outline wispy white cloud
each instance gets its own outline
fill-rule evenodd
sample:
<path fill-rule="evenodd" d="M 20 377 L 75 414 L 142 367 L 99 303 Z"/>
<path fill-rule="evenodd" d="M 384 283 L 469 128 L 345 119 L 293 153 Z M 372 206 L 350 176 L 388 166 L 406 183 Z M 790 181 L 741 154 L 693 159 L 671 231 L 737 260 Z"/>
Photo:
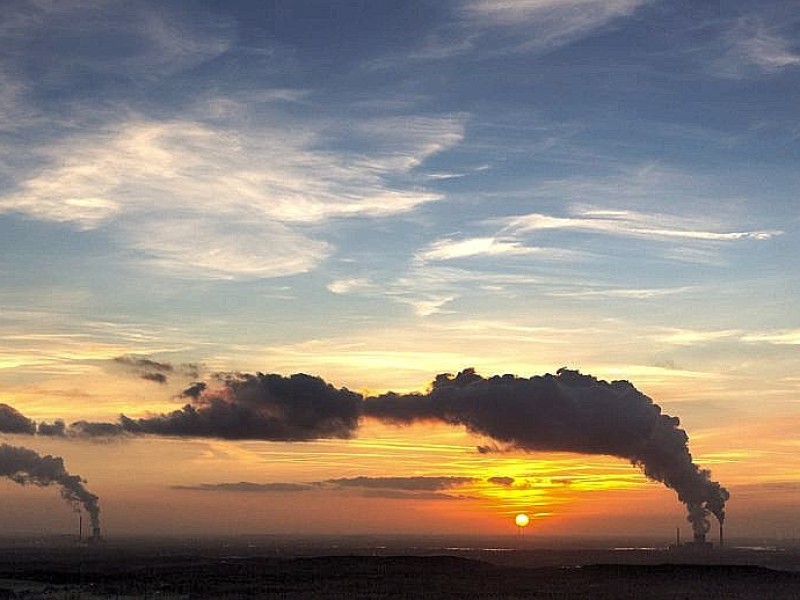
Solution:
<path fill-rule="evenodd" d="M 647 0 L 470 0 L 463 5 L 466 15 L 479 27 L 502 27 L 513 30 L 517 35 L 524 37 L 522 47 L 527 48 L 546 48 L 561 45 L 584 36 L 597 29 L 607 25 L 616 19 L 631 15 L 637 8 L 647 3 Z"/>
<path fill-rule="evenodd" d="M 397 295 L 398 301 L 408 304 L 412 306 L 415 314 L 421 317 L 427 317 L 442 312 L 444 306 L 456 299 L 456 296 L 437 296 L 433 295 L 421 296 L 413 296 Z"/>
<path fill-rule="evenodd" d="M 390 70 L 412 62 L 441 61 L 474 52 L 501 54 L 526 51 L 546 52 L 587 36 L 619 19 L 632 15 L 636 9 L 653 0 L 456 0 L 454 18 L 427 35 L 412 49 L 400 55 L 385 55 L 365 62 L 364 67 L 368 70 Z"/>
<path fill-rule="evenodd" d="M 541 283 L 541 279 L 531 275 L 444 267 L 416 259 L 404 273 L 387 281 L 379 281 L 366 277 L 347 277 L 334 280 L 327 285 L 328 290 L 337 294 L 350 294 L 385 300 L 410 306 L 416 316 L 427 317 L 440 313 L 450 312 L 446 307 L 466 294 L 475 294 L 475 289 L 479 287 L 483 290 L 496 293 L 505 293 L 508 288 L 528 286 Z"/>
<path fill-rule="evenodd" d="M 12 377 L 23 373 L 54 374 L 69 374 L 89 372 L 95 370 L 98 362 L 108 360 L 132 350 L 145 354 L 176 351 L 177 340 L 166 341 L 153 334 L 151 330 L 144 330 L 135 336 L 130 335 L 133 326 L 119 326 L 113 331 L 94 323 L 76 321 L 64 323 L 70 317 L 42 312 L 36 312 L 29 315 L 17 315 L 18 321 L 12 323 L 0 321 L 0 371 Z M 61 321 L 55 325 L 57 316 Z"/>
<path fill-rule="evenodd" d="M 220 279 L 265 278 L 310 271 L 331 253 L 331 248 L 328 243 L 310 238 L 281 223 L 268 220 L 258 221 L 243 220 L 244 215 L 215 219 L 213 215 L 201 214 L 190 216 L 170 216 L 163 219 L 149 219 L 140 227 L 134 224 L 122 225 L 131 245 L 140 250 L 147 263 L 175 276 Z"/>
<path fill-rule="evenodd" d="M 369 292 L 373 292 L 378 288 L 375 284 L 367 278 L 343 278 L 331 282 L 326 286 L 329 291 L 336 294 L 362 293 Z"/>
<path fill-rule="evenodd" d="M 781 330 L 758 332 L 751 333 L 741 337 L 742 341 L 753 343 L 765 343 L 777 345 L 800 345 L 800 329 L 788 329 L 786 330 Z"/>
<path fill-rule="evenodd" d="M 233 19 L 222 15 L 178 12 L 163 4 L 141 3 L 132 6 L 122 0 L 53 2 L 42 0 L 21 0 L 4 12 L 0 49 L 0 131 L 27 124 L 26 144 L 0 153 L 0 175 L 6 176 L 0 194 L 0 214 L 16 214 L 30 219 L 60 223 L 81 231 L 104 228 L 131 259 L 174 275 L 219 278 L 259 278 L 305 272 L 318 265 L 335 250 L 323 237 L 322 224 L 333 219 L 385 217 L 413 211 L 422 204 L 442 200 L 442 195 L 426 188 L 425 174 L 416 171 L 428 158 L 461 142 L 466 115 L 428 116 L 392 113 L 387 118 L 305 119 L 291 115 L 285 104 L 313 103 L 311 90 L 242 83 L 217 94 L 202 91 L 193 99 L 160 101 L 157 118 L 152 116 L 153 103 L 141 100 L 103 102 L 106 87 L 119 89 L 121 79 L 133 92 L 166 78 L 184 76 L 189 70 L 222 57 L 236 46 L 237 30 Z M 65 97 L 63 112 L 40 109 L 38 102 L 54 90 Z M 75 84 L 89 77 L 100 95 L 97 100 Z M 36 66 L 37 79 L 30 78 L 31 65 Z M 36 102 L 27 96 L 35 89 Z"/>
<path fill-rule="evenodd" d="M 215 19 L 186 19 L 175 13 L 165 4 L 131 3 L 120 0 L 98 1 L 93 0 L 59 1 L 28 0 L 8 9 L 4 16 L 14 26 L 4 29 L 3 44 L 26 44 L 31 40 L 46 41 L 48 54 L 42 73 L 50 83 L 57 81 L 67 82 L 69 78 L 88 72 L 117 75 L 123 73 L 126 78 L 151 80 L 199 65 L 225 53 L 235 40 L 236 30 L 231 20 L 219 17 Z M 101 45 L 104 51 L 96 52 Z"/>
<path fill-rule="evenodd" d="M 642 213 L 634 211 L 584 208 L 575 210 L 575 216 L 560 217 L 537 213 L 533 213 L 502 219 L 505 233 L 522 233 L 547 230 L 568 229 L 587 231 L 611 235 L 637 237 L 653 239 L 679 239 L 718 242 L 747 239 L 764 240 L 782 234 L 780 230 L 717 231 L 697 228 L 698 222 L 693 218 L 672 215 L 661 213 Z"/>
<path fill-rule="evenodd" d="M 528 190 L 527 196 L 544 204 L 566 206 L 566 210 L 560 213 L 539 211 L 487 221 L 485 225 L 495 227 L 495 236 L 532 243 L 528 236 L 559 232 L 576 232 L 607 237 L 630 238 L 659 242 L 658 246 L 651 246 L 664 258 L 685 262 L 720 265 L 725 263 L 723 249 L 735 242 L 768 240 L 783 233 L 779 228 L 758 228 L 746 227 L 759 217 L 753 210 L 756 205 L 756 199 L 731 196 L 725 183 L 703 174 L 666 167 L 655 163 L 618 168 L 616 173 L 603 176 L 577 176 L 543 181 Z M 585 244 L 581 250 L 591 251 Z"/>
<path fill-rule="evenodd" d="M 371 154 L 336 153 L 322 149 L 326 141 L 322 132 L 285 124 L 265 123 L 246 132 L 187 120 L 159 122 L 140 119 L 121 124 L 117 130 L 71 139 L 43 150 L 49 166 L 19 183 L 16 190 L 0 198 L 0 213 L 21 213 L 31 218 L 70 224 L 78 229 L 113 228 L 130 247 L 142 251 L 152 263 L 172 272 L 214 277 L 265 277 L 309 271 L 331 252 L 328 243 L 310 237 L 308 227 L 333 218 L 387 216 L 411 211 L 420 205 L 441 199 L 440 195 L 409 184 L 391 184 L 388 179 L 405 176 L 429 157 L 459 142 L 463 134 L 460 118 L 406 118 L 401 125 L 394 117 L 385 123 L 373 119 L 362 127 L 370 139 Z"/>
<path fill-rule="evenodd" d="M 753 73 L 773 74 L 787 68 L 800 66 L 800 50 L 797 45 L 793 45 L 789 38 L 780 34 L 779 27 L 769 27 L 762 18 L 750 17 L 742 17 L 736 21 L 724 38 L 724 50 L 722 56 L 714 63 L 715 73 L 721 77 L 734 78 L 741 78 Z"/>
<path fill-rule="evenodd" d="M 554 290 L 546 292 L 547 295 L 555 297 L 576 298 L 615 298 L 641 300 L 661 298 L 667 296 L 682 294 L 694 289 L 688 286 L 682 286 L 673 288 L 582 288 L 574 289 Z"/>
<path fill-rule="evenodd" d="M 424 261 L 442 261 L 477 256 L 515 256 L 535 254 L 545 254 L 548 249 L 525 246 L 521 242 L 513 240 L 505 240 L 492 237 L 477 237 L 458 240 L 446 238 L 435 242 L 417 254 L 417 258 Z"/>
<path fill-rule="evenodd" d="M 792 345 L 800 345 L 800 329 L 781 329 L 757 331 L 738 329 L 706 330 L 680 328 L 670 328 L 654 334 L 654 340 L 661 343 L 680 346 L 700 345 L 719 341 L 768 344 L 779 346 Z"/>
<path fill-rule="evenodd" d="M 640 0 L 469 0 L 465 5 L 465 9 L 477 17 L 484 18 L 493 23 L 504 25 L 514 25 L 558 18 L 571 19 L 582 22 L 595 22 L 631 13 L 636 7 L 644 3 Z"/>
<path fill-rule="evenodd" d="M 402 116 L 394 116 L 350 122 L 345 125 L 348 135 L 355 136 L 372 153 L 359 164 L 383 171 L 387 169 L 406 171 L 416 168 L 428 158 L 458 144 L 463 138 L 467 115 L 462 114 L 445 117 L 429 117 L 412 115 Z"/>
<path fill-rule="evenodd" d="M 742 334 L 741 330 L 732 329 L 724 330 L 700 330 L 680 328 L 671 328 L 655 335 L 656 341 L 670 345 L 687 346 L 717 342 L 721 340 L 735 340 Z"/>

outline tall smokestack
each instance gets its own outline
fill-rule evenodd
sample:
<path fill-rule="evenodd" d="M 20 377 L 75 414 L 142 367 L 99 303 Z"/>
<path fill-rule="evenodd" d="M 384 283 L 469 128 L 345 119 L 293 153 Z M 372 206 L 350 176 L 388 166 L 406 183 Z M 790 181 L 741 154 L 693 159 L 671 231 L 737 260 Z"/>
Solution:
<path fill-rule="evenodd" d="M 719 524 L 719 548 L 722 549 L 724 544 L 723 527 L 723 525 L 721 521 Z"/>
<path fill-rule="evenodd" d="M 680 527 L 676 527 L 676 547 L 680 547 L 681 543 L 680 534 Z"/>
<path fill-rule="evenodd" d="M 94 526 L 92 529 L 92 535 L 90 539 L 91 543 L 98 543 L 102 540 L 101 531 L 99 526 Z"/>

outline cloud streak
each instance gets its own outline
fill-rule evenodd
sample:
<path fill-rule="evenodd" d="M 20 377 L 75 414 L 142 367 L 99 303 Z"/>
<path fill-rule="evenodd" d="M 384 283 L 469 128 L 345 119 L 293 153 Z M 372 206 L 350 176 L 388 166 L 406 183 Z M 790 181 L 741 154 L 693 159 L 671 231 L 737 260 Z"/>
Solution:
<path fill-rule="evenodd" d="M 532 255 L 545 256 L 551 254 L 563 256 L 566 252 L 551 249 L 527 246 L 517 240 L 492 237 L 475 237 L 458 240 L 447 238 L 435 242 L 417 254 L 416 259 L 423 261 L 445 261 L 480 256 L 488 257 L 499 256 L 528 256 Z"/>
<path fill-rule="evenodd" d="M 266 483 L 238 482 L 236 483 L 215 483 L 217 484 L 204 483 L 192 485 L 177 485 L 171 486 L 171 489 L 179 490 L 213 492 L 250 493 L 286 493 L 301 492 L 316 489 L 318 485 L 312 484 L 292 483 L 282 482 Z"/>
<path fill-rule="evenodd" d="M 724 37 L 725 48 L 723 56 L 715 64 L 715 73 L 720 77 L 740 79 L 755 73 L 773 75 L 785 69 L 800 66 L 800 54 L 787 37 L 782 36 L 777 27 L 769 27 L 762 18 L 750 17 L 739 18 Z"/>
<path fill-rule="evenodd" d="M 432 499 L 460 499 L 465 496 L 449 494 L 450 491 L 484 481 L 480 478 L 461 476 L 387 476 L 381 477 L 363 476 L 331 479 L 306 483 L 277 482 L 261 483 L 246 482 L 230 483 L 204 483 L 193 485 L 173 485 L 171 489 L 180 490 L 227 493 L 257 493 L 276 494 L 306 492 L 317 490 L 348 492 L 368 497 L 427 500 Z M 490 477 L 485 480 L 487 483 L 507 487 L 513 483 L 513 478 L 505 477 Z"/>
<path fill-rule="evenodd" d="M 778 230 L 724 231 L 695 229 L 691 219 L 656 213 L 650 214 L 624 210 L 582 209 L 575 216 L 559 217 L 538 213 L 532 213 L 507 218 L 500 221 L 504 227 L 503 231 L 511 233 L 525 233 L 564 229 L 577 230 L 616 236 L 644 238 L 654 240 L 667 240 L 674 239 L 707 242 L 725 242 L 741 240 L 766 240 L 784 233 Z"/>

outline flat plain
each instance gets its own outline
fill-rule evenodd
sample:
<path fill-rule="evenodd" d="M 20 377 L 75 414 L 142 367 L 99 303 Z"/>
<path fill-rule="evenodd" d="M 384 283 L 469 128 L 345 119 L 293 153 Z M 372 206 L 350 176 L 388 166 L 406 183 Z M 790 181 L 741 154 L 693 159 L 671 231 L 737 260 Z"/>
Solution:
<path fill-rule="evenodd" d="M 773 549 L 735 548 L 698 555 L 654 548 L 504 548 L 480 546 L 446 546 L 418 541 L 377 546 L 363 541 L 259 540 L 230 539 L 226 540 L 124 540 L 83 547 L 67 541 L 5 544 L 0 555 L 0 598 L 128 599 L 149 598 L 477 598 L 666 598 L 794 599 L 800 597 L 800 553 L 795 549 Z"/>

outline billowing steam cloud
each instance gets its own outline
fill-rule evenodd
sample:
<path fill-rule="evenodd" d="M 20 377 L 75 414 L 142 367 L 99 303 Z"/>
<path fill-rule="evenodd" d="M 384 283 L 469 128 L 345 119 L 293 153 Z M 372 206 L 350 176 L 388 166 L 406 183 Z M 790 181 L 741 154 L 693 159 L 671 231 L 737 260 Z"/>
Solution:
<path fill-rule="evenodd" d="M 90 517 L 92 526 L 95 532 L 99 531 L 99 514 L 98 497 L 87 490 L 84 486 L 84 482 L 79 476 L 70 474 L 65 468 L 62 458 L 49 455 L 42 456 L 32 450 L 26 448 L 0 444 L 0 476 L 6 477 L 21 485 L 33 484 L 39 486 L 59 485 L 61 496 L 72 505 L 81 504 Z"/>
<path fill-rule="evenodd" d="M 401 395 L 391 393 L 367 399 L 344 388 L 338 389 L 318 378 L 300 374 L 290 376 L 237 374 L 218 377 L 223 385 L 215 390 L 203 383 L 195 383 L 182 394 L 190 403 L 171 413 L 135 419 L 124 416 L 114 423 L 77 422 L 65 430 L 62 423 L 39 424 L 38 434 L 89 436 L 153 434 L 173 436 L 290 441 L 353 437 L 363 416 L 403 425 L 426 420 L 465 426 L 470 431 L 492 438 L 495 444 L 478 448 L 487 453 L 504 447 L 526 451 L 558 451 L 610 455 L 629 460 L 649 477 L 676 491 L 680 501 L 686 505 L 695 534 L 705 534 L 709 527 L 708 515 L 713 513 L 722 524 L 728 492 L 710 477 L 710 472 L 695 465 L 688 448 L 688 437 L 677 418 L 662 413 L 661 408 L 627 381 L 606 382 L 568 369 L 560 369 L 557 374 L 522 378 L 510 375 L 483 378 L 470 368 L 454 376 L 447 374 L 437 376 L 429 392 Z M 0 413 L 0 428 L 30 434 L 30 421 L 9 407 Z"/>
<path fill-rule="evenodd" d="M 642 469 L 645 475 L 676 491 L 681 502 L 685 504 L 695 533 L 705 534 L 709 529 L 708 515 L 712 512 L 722 524 L 728 492 L 710 477 L 710 472 L 695 465 L 687 445 L 688 435 L 679 426 L 679 419 L 662 413 L 661 408 L 627 381 L 607 382 L 566 369 L 559 370 L 557 375 L 538 376 L 528 379 L 507 375 L 485 379 L 469 368 L 455 376 L 439 375 L 428 393 L 403 395 L 389 394 L 365 400 L 363 413 L 376 418 L 401 424 L 425 420 L 435 420 L 466 427 L 470 431 L 488 436 L 513 448 L 529 451 L 561 451 L 611 455 L 627 459 Z"/>

